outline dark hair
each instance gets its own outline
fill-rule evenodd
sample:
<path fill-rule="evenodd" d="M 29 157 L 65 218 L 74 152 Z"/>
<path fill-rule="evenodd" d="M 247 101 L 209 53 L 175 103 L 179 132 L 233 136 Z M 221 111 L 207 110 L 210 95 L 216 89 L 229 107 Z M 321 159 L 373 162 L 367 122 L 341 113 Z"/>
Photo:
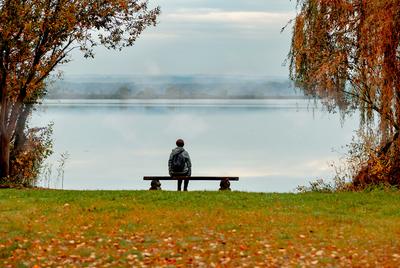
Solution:
<path fill-rule="evenodd" d="M 176 142 L 176 145 L 179 147 L 183 147 L 184 145 L 184 141 L 182 139 L 178 139 Z"/>

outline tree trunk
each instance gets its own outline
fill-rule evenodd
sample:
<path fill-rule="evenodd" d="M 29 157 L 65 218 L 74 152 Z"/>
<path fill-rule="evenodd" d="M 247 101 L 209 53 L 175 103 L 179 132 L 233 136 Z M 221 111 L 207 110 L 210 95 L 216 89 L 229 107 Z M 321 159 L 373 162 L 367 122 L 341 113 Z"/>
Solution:
<path fill-rule="evenodd" d="M 25 132 L 27 119 L 31 112 L 33 105 L 31 104 L 24 104 L 22 111 L 19 116 L 16 125 L 13 141 L 13 150 L 11 153 L 11 159 L 22 150 L 24 146 L 26 141 L 26 137 Z"/>
<path fill-rule="evenodd" d="M 0 182 L 5 178 L 9 176 L 10 167 L 9 166 L 10 146 L 10 141 L 5 130 L 4 129 L 0 129 Z"/>
<path fill-rule="evenodd" d="M 4 180 L 4 178 L 8 177 L 10 169 L 9 165 L 10 147 L 10 138 L 7 131 L 7 120 L 8 108 L 9 108 L 7 100 L 6 77 L 5 70 L 2 64 L 0 66 L 2 70 L 0 78 L 0 182 Z"/>
<path fill-rule="evenodd" d="M 27 139 L 25 131 L 26 125 L 27 120 L 33 106 L 34 105 L 28 104 L 24 104 L 24 107 L 18 118 L 14 134 L 13 141 L 13 148 L 10 154 L 9 160 L 10 164 L 9 171 L 10 169 L 10 175 L 15 176 L 19 174 L 13 174 L 16 172 L 20 172 L 14 168 L 12 166 L 14 162 L 20 153 L 24 148 Z"/>

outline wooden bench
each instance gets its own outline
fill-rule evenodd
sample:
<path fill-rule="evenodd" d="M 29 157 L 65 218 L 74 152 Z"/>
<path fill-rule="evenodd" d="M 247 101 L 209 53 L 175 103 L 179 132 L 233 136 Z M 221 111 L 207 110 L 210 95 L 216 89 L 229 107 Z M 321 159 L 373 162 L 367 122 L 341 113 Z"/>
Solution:
<path fill-rule="evenodd" d="M 230 187 L 230 181 L 238 181 L 240 177 L 229 177 L 223 176 L 225 177 L 204 176 L 190 176 L 192 177 L 184 176 L 178 176 L 174 177 L 166 176 L 145 176 L 144 175 L 143 180 L 150 180 L 151 182 L 151 186 L 149 190 L 161 190 L 161 185 L 160 180 L 173 181 L 180 179 L 184 179 L 183 180 L 187 179 L 193 181 L 205 180 L 212 181 L 220 181 L 220 186 L 219 190 L 231 190 Z"/>

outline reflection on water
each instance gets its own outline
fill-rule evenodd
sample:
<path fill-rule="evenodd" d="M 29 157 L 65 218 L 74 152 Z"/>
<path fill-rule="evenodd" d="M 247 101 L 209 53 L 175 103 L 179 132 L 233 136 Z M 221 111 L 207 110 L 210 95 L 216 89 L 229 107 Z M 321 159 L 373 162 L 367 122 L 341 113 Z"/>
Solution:
<path fill-rule="evenodd" d="M 59 154 L 67 151 L 70 155 L 65 168 L 64 189 L 149 189 L 149 183 L 142 180 L 144 175 L 167 175 L 167 160 L 177 138 L 183 138 L 186 143 L 185 147 L 191 155 L 193 166 L 192 175 L 240 176 L 240 182 L 232 182 L 232 189 L 237 190 L 264 192 L 279 191 L 293 191 L 297 185 L 305 184 L 312 179 L 332 177 L 333 171 L 328 163 L 339 160 L 340 155 L 332 149 L 341 150 L 341 146 L 349 143 L 358 123 L 355 116 L 347 119 L 341 127 L 339 114 L 330 114 L 315 106 L 307 100 L 187 100 L 101 101 L 76 100 L 72 101 L 47 101 L 33 116 L 32 125 L 44 125 L 51 121 L 55 122 L 54 131 L 55 149 L 56 153 L 50 160 L 54 165 Z M 190 183 L 189 190 L 218 190 L 218 182 L 199 181 Z M 177 186 L 172 182 L 163 182 L 163 189 L 174 190 Z"/>

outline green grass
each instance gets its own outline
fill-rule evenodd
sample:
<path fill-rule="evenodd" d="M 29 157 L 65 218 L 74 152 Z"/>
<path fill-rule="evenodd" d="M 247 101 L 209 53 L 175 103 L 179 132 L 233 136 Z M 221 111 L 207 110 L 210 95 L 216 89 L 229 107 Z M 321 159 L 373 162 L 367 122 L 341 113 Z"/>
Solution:
<path fill-rule="evenodd" d="M 0 266 L 20 267 L 45 266 L 102 266 L 106 264 L 114 266 L 185 266 L 189 265 L 200 266 L 279 266 L 283 265 L 296 266 L 309 265 L 324 266 L 380 266 L 395 267 L 400 265 L 400 192 L 373 191 L 368 193 L 345 193 L 323 194 L 319 193 L 291 194 L 227 192 L 179 192 L 157 191 L 67 191 L 45 190 L 0 190 Z"/>

